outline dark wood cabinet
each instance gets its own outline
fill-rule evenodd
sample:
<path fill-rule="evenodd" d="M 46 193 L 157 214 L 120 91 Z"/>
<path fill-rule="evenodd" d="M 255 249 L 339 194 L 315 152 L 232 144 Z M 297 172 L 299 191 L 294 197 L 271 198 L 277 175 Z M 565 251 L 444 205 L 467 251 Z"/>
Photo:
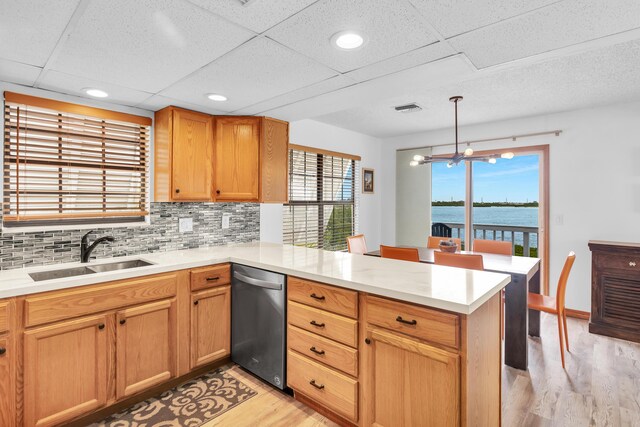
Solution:
<path fill-rule="evenodd" d="M 592 252 L 592 305 L 589 331 L 595 333 L 633 341 L 640 342 L 640 243 L 626 243 L 599 241 L 589 241 L 589 247 Z"/>

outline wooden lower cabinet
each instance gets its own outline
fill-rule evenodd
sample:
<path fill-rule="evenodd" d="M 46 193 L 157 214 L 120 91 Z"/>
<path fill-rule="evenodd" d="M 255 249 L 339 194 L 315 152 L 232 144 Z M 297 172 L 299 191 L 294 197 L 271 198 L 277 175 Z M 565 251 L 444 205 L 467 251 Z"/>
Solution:
<path fill-rule="evenodd" d="M 170 299 L 143 305 L 119 311 L 116 315 L 116 350 L 116 395 L 118 399 L 130 396 L 148 388 L 166 381 L 176 376 L 177 360 L 176 299 Z"/>
<path fill-rule="evenodd" d="M 16 358 L 15 346 L 13 344 L 14 340 L 12 336 L 8 334 L 0 335 L 0 426 L 7 427 L 15 426 L 15 408 L 16 404 L 15 397 L 15 392 L 14 369 Z"/>
<path fill-rule="evenodd" d="M 192 293 L 191 324 L 191 369 L 213 362 L 230 354 L 231 291 L 231 287 L 228 285 Z"/>
<path fill-rule="evenodd" d="M 108 360 L 111 350 L 107 326 L 109 319 L 107 315 L 99 315 L 86 317 L 29 330 L 24 333 L 24 422 L 26 426 L 50 426 L 59 424 L 95 410 L 105 405 L 108 398 Z"/>
<path fill-rule="evenodd" d="M 433 347 L 411 338 L 376 328 L 367 328 L 366 338 L 368 343 L 362 348 L 363 366 L 363 425 L 368 426 L 392 427 L 397 426 L 435 426 L 442 427 L 459 425 L 460 399 L 459 388 L 460 378 L 459 355 Z"/>

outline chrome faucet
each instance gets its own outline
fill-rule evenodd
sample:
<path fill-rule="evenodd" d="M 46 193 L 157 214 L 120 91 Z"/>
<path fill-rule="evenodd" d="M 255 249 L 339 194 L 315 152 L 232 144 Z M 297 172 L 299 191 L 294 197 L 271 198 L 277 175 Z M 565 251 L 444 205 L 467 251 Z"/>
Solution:
<path fill-rule="evenodd" d="M 89 262 L 90 255 L 97 245 L 103 242 L 111 242 L 115 241 L 115 238 L 111 236 L 104 236 L 97 239 L 90 245 L 88 243 L 88 238 L 89 234 L 93 232 L 93 230 L 91 230 L 82 237 L 81 242 L 81 262 L 85 263 Z"/>

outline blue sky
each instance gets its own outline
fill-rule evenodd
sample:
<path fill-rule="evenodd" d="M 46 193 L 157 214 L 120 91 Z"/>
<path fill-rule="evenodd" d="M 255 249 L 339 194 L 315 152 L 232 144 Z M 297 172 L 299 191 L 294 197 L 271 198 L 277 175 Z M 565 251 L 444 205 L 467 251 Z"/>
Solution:
<path fill-rule="evenodd" d="M 474 172 L 474 199 L 478 202 L 482 200 L 486 202 L 503 201 L 525 202 L 538 200 L 538 156 L 534 155 L 527 156 L 517 156 L 510 160 L 504 159 L 498 159 L 496 165 L 482 162 L 474 162 L 473 166 Z M 446 167 L 446 163 L 435 163 L 432 167 L 432 200 L 437 201 L 460 200 L 465 199 L 465 167 L 462 163 L 450 169 Z"/>

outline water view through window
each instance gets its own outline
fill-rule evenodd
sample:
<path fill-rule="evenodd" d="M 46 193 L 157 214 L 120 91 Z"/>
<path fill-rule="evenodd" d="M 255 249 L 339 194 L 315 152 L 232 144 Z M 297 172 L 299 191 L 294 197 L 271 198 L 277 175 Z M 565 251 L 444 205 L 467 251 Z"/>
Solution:
<path fill-rule="evenodd" d="M 495 164 L 474 161 L 472 171 L 473 193 L 473 223 L 474 239 L 502 240 L 512 242 L 515 255 L 522 255 L 528 252 L 530 256 L 538 256 L 539 155 L 522 155 L 509 160 L 499 158 Z M 444 223 L 451 227 L 453 237 L 465 238 L 465 168 L 462 164 L 448 169 L 445 163 L 437 163 L 432 165 L 432 223 Z"/>

